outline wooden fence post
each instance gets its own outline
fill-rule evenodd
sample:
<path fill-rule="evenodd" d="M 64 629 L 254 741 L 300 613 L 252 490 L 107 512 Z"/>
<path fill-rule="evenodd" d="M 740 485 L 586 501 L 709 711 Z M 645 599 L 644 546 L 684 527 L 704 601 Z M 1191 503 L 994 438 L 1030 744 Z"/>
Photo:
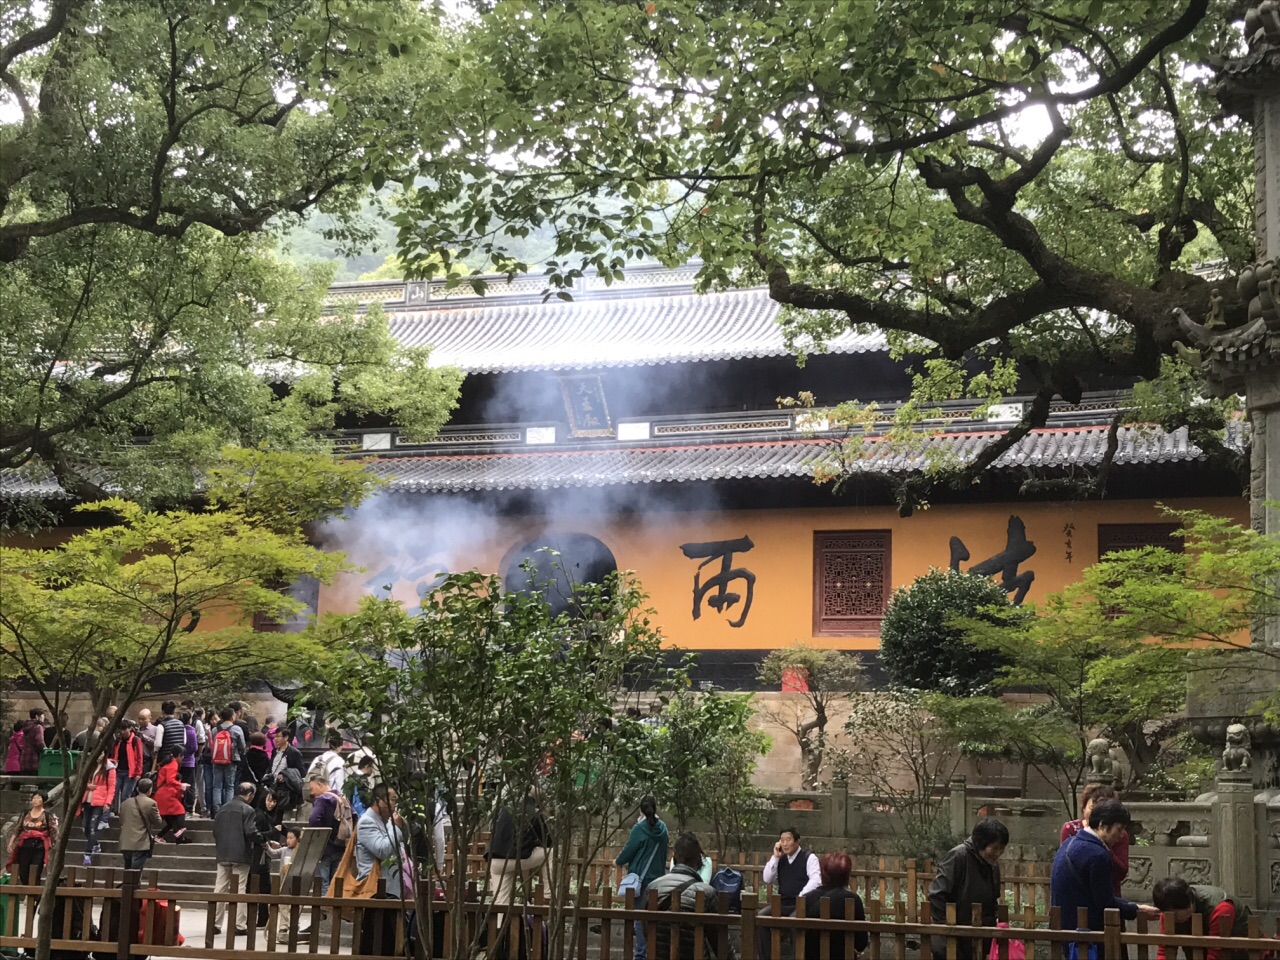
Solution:
<path fill-rule="evenodd" d="M 741 929 L 741 940 L 742 960 L 756 960 L 756 936 L 755 921 L 758 908 L 757 894 L 744 892 L 742 896 Z"/>
<path fill-rule="evenodd" d="M 132 917 L 136 891 L 140 880 L 140 870 L 128 870 L 124 872 L 121 887 L 121 896 L 119 902 L 119 918 L 117 940 L 117 960 L 128 960 L 132 943 L 133 930 Z"/>
<path fill-rule="evenodd" d="M 918 918 L 918 899 L 919 895 L 918 886 L 919 882 L 917 860 L 911 857 L 906 864 L 906 886 L 907 894 L 906 899 L 907 919 L 909 923 L 916 923 Z"/>
<path fill-rule="evenodd" d="M 1118 958 L 1122 956 L 1121 935 L 1121 923 L 1119 911 L 1114 908 L 1107 908 L 1104 912 L 1104 938 L 1102 950 L 1102 956 L 1110 958 Z"/>

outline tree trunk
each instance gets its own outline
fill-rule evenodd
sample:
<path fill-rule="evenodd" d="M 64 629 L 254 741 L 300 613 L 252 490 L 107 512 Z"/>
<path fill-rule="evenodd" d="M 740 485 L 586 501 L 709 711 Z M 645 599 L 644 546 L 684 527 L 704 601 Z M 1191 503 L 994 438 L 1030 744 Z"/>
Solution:
<path fill-rule="evenodd" d="M 71 796 L 65 798 L 64 808 L 66 814 L 60 823 L 57 841 L 50 850 L 37 912 L 37 940 L 35 960 L 50 960 L 53 932 L 53 917 L 56 900 L 56 890 L 59 885 L 66 858 L 66 853 L 71 833 L 72 811 L 79 805 L 98 757 L 103 753 L 114 734 L 119 718 L 124 715 L 122 709 L 107 727 L 92 750 L 82 755 L 80 764 L 71 782 Z"/>

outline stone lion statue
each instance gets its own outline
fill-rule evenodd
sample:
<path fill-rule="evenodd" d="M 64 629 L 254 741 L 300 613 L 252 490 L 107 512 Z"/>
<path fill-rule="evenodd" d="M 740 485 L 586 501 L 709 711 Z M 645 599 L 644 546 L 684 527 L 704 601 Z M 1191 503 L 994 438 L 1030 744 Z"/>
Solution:
<path fill-rule="evenodd" d="M 1233 723 L 1226 728 L 1226 747 L 1223 752 L 1221 766 L 1222 770 L 1228 772 L 1249 770 L 1251 766 L 1250 736 L 1246 727 L 1239 723 Z"/>
<path fill-rule="evenodd" d="M 1086 748 L 1086 757 L 1087 761 L 1086 770 L 1088 779 L 1093 782 L 1106 781 L 1112 779 L 1116 772 L 1116 765 L 1114 760 L 1111 756 L 1111 742 L 1104 738 L 1097 738 L 1090 741 Z"/>

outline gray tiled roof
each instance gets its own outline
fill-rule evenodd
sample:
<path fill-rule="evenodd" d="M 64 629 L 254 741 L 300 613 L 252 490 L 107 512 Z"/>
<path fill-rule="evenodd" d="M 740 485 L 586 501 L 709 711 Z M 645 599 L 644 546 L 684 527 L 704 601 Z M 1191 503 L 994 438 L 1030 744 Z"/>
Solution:
<path fill-rule="evenodd" d="M 444 492 L 556 488 L 760 478 L 812 477 L 815 460 L 833 448 L 830 440 L 795 438 L 754 442 L 729 442 L 689 445 L 648 445 L 619 448 L 385 458 L 373 462 L 372 470 L 389 481 L 392 489 L 407 492 Z M 1085 466 L 1099 463 L 1106 448 L 1106 426 L 1043 429 L 1026 438 L 997 461 L 995 468 Z M 849 469 L 858 473 L 886 475 L 916 471 L 925 467 L 928 447 L 939 447 L 966 461 L 1004 433 L 995 430 L 943 434 L 925 439 L 917 450 L 903 450 L 875 437 L 863 440 L 861 457 L 848 462 Z M 1169 434 L 1155 429 L 1123 428 L 1120 433 L 1116 464 L 1164 463 L 1204 459 L 1202 453 L 1189 442 L 1185 428 Z"/>
<path fill-rule="evenodd" d="M 657 291 L 649 295 L 588 298 L 571 302 L 474 304 L 418 310 L 395 309 L 388 312 L 391 332 L 403 345 L 433 345 L 432 362 L 478 373 L 652 365 L 679 362 L 783 356 L 789 353 L 777 320 L 781 307 L 761 288 L 714 293 L 673 295 Z M 830 352 L 844 354 L 886 350 L 883 334 L 845 330 L 826 344 Z"/>
<path fill-rule="evenodd" d="M 633 484 L 699 482 L 733 479 L 812 478 L 816 461 L 835 449 L 833 440 L 814 437 L 676 444 L 661 441 L 635 444 L 478 453 L 430 453 L 373 459 L 370 469 L 390 482 L 391 490 L 420 493 L 549 489 Z M 926 437 L 911 449 L 893 446 L 879 437 L 864 438 L 860 457 L 845 459 L 849 471 L 871 475 L 896 475 L 920 470 L 927 466 L 930 448 L 967 461 L 1004 434 L 1003 430 L 958 430 Z M 1089 466 L 1099 463 L 1106 448 L 1106 425 L 1048 427 L 1033 433 L 996 461 L 995 469 Z M 1116 465 L 1203 461 L 1204 454 L 1189 441 L 1185 428 L 1169 433 L 1158 429 L 1126 427 L 1120 430 Z M 0 498 L 65 497 L 55 481 L 19 471 L 0 471 Z M 1229 444 L 1242 451 L 1246 441 L 1244 424 L 1236 423 L 1229 432 Z"/>

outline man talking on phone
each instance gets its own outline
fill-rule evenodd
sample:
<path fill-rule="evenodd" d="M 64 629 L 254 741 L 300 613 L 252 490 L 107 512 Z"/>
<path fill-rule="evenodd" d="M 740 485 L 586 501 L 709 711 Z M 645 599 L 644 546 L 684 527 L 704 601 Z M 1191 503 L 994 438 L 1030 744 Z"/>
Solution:
<path fill-rule="evenodd" d="M 795 914 L 797 899 L 820 888 L 821 878 L 818 857 L 800 846 L 800 834 L 793 826 L 782 830 L 763 872 L 763 884 L 775 884 L 780 900 L 780 916 L 791 916 Z M 762 960 L 768 960 L 771 956 L 772 928 L 758 927 L 757 932 L 757 956 Z M 771 905 L 766 905 L 758 915 L 771 916 Z M 790 930 L 783 934 L 790 937 Z"/>

